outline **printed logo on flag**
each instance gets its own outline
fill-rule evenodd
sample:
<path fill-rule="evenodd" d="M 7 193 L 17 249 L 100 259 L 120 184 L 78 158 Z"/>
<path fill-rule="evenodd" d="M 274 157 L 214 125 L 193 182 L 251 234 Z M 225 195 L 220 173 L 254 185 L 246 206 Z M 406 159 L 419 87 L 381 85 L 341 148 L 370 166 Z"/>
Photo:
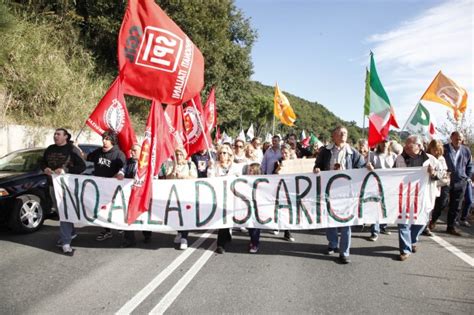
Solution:
<path fill-rule="evenodd" d="M 175 34 L 167 30 L 149 26 L 145 28 L 142 42 L 137 57 L 136 64 L 139 65 L 167 72 L 175 72 L 178 66 L 183 48 L 183 40 Z"/>
<path fill-rule="evenodd" d="M 198 120 L 197 114 L 193 107 L 189 106 L 185 108 L 183 113 L 184 125 L 186 132 L 188 143 L 193 144 L 198 140 L 202 132 L 202 131 L 199 125 Z"/>
<path fill-rule="evenodd" d="M 106 123 L 107 127 L 117 133 L 121 132 L 125 124 L 125 116 L 126 116 L 123 104 L 117 99 L 113 99 L 110 105 L 104 113 L 103 117 L 103 121 Z"/>
<path fill-rule="evenodd" d="M 451 85 L 452 86 L 447 86 L 441 87 L 437 92 L 436 90 L 436 95 L 447 102 L 456 106 L 458 106 L 461 104 L 462 100 L 463 91 L 456 87 Z"/>

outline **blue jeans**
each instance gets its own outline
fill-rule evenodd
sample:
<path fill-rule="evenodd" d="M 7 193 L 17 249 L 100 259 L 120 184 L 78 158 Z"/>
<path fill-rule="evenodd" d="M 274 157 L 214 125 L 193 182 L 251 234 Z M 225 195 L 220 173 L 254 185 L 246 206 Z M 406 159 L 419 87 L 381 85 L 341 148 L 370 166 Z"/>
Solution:
<path fill-rule="evenodd" d="M 375 234 L 377 235 L 380 234 L 380 229 L 385 230 L 387 226 L 387 224 L 380 224 L 376 223 L 371 225 L 371 233 L 372 235 Z"/>
<path fill-rule="evenodd" d="M 327 247 L 334 249 L 339 248 L 340 256 L 345 256 L 345 257 L 349 256 L 350 252 L 351 238 L 351 226 L 344 226 L 346 227 L 332 228 L 326 228 L 326 236 L 329 243 Z M 338 228 L 341 234 L 340 240 L 339 244 L 338 232 Z"/>
<path fill-rule="evenodd" d="M 410 254 L 412 251 L 412 246 L 417 243 L 420 235 L 423 231 L 426 225 L 416 225 L 402 224 L 398 224 L 399 232 L 399 248 L 401 254 Z"/>
<path fill-rule="evenodd" d="M 73 223 L 60 221 L 60 239 L 63 245 L 71 245 L 72 235 L 75 234 L 74 224 Z"/>
<path fill-rule="evenodd" d="M 461 221 L 462 221 L 466 220 L 473 202 L 472 187 L 472 185 L 470 181 L 468 181 L 467 184 L 465 193 L 464 198 L 464 204 L 461 215 Z"/>
<path fill-rule="evenodd" d="M 261 230 L 257 228 L 249 228 L 248 231 L 250 236 L 250 240 L 251 244 L 257 247 L 259 247 L 260 232 Z"/>

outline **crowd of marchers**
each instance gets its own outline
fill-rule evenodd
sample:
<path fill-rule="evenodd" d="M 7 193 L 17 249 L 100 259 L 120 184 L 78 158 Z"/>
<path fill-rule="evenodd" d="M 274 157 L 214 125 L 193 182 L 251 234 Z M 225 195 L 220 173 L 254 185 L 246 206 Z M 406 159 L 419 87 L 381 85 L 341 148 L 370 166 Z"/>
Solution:
<path fill-rule="evenodd" d="M 417 251 L 421 234 L 432 236 L 442 212 L 447 209 L 446 232 L 455 236 L 462 236 L 457 225 L 470 226 L 473 189 L 472 182 L 472 156 L 468 147 L 464 145 L 463 135 L 456 131 L 451 133 L 449 141 L 444 144 L 439 140 L 433 140 L 425 144 L 420 136 L 412 135 L 407 137 L 403 146 L 395 141 L 384 140 L 369 150 L 366 140 L 361 140 L 354 146 L 347 142 L 348 132 L 344 126 L 338 126 L 332 132 L 332 142 L 325 144 L 318 142 L 305 146 L 304 142 L 299 142 L 295 134 L 289 134 L 284 140 L 278 135 L 273 136 L 270 142 L 262 143 L 262 138 L 256 137 L 248 142 L 244 139 L 238 138 L 234 141 L 224 141 L 213 148 L 188 156 L 185 148 L 179 147 L 175 150 L 174 155 L 161 166 L 159 179 L 187 179 L 237 175 L 279 174 L 284 166 L 283 161 L 294 159 L 315 158 L 315 163 L 312 171 L 317 174 L 324 171 L 366 168 L 371 171 L 377 169 L 414 167 L 427 166 L 430 180 L 435 181 L 438 191 L 431 213 L 431 219 L 425 225 L 411 224 L 398 224 L 399 258 L 402 262 Z M 130 158 L 126 159 L 125 154 L 119 149 L 117 135 L 111 131 L 106 131 L 102 136 L 102 146 L 86 156 L 71 140 L 71 136 L 65 128 L 58 128 L 54 134 L 54 144 L 46 149 L 42 162 L 42 169 L 46 175 L 70 173 L 79 174 L 85 170 L 85 161 L 94 162 L 94 176 L 122 179 L 134 177 L 137 170 L 141 147 L 135 143 L 130 149 Z M 343 264 L 350 263 L 351 226 L 335 228 L 327 228 L 325 232 L 328 242 L 327 255 L 338 254 L 338 261 Z M 71 244 L 77 233 L 72 223 L 60 220 L 58 245 L 64 254 L 71 256 L 75 253 Z M 241 232 L 250 234 L 249 253 L 258 253 L 260 245 L 260 228 L 240 228 Z M 223 254 L 232 238 L 232 229 L 217 230 L 217 253 Z M 136 245 L 135 231 L 114 231 L 122 240 L 121 247 L 132 247 Z M 386 225 L 372 224 L 368 241 L 377 241 L 379 234 L 391 234 Z M 174 241 L 181 250 L 188 248 L 188 231 L 178 231 Z M 96 236 L 96 241 L 105 241 L 115 236 L 113 230 L 105 229 Z M 296 239 L 290 230 L 281 231 L 285 240 L 293 243 Z M 152 233 L 148 231 L 143 231 L 144 243 L 151 242 Z M 56 204 L 51 180 L 50 185 L 51 196 Z M 270 231 L 278 236 L 280 231 Z"/>

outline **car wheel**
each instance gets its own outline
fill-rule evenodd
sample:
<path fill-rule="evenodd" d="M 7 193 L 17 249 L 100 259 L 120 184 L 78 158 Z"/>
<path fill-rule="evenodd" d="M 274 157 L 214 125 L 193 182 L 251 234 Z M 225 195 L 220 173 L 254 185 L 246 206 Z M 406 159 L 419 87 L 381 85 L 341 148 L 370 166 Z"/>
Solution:
<path fill-rule="evenodd" d="M 40 197 L 34 195 L 28 194 L 17 197 L 14 203 L 12 211 L 10 215 L 9 226 L 13 231 L 21 233 L 29 233 L 33 232 L 37 230 L 42 226 L 44 219 L 44 213 Z"/>

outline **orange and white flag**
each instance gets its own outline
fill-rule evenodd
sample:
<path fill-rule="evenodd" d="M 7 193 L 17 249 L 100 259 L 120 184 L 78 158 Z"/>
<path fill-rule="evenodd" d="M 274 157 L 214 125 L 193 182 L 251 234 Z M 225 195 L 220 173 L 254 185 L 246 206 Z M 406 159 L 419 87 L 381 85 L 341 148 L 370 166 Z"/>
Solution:
<path fill-rule="evenodd" d="M 277 84 L 275 85 L 274 106 L 274 115 L 284 124 L 288 126 L 293 126 L 296 119 L 296 116 L 287 98 L 280 90 Z"/>
<path fill-rule="evenodd" d="M 468 95 L 465 89 L 456 84 L 456 83 L 447 77 L 440 71 L 439 72 L 422 97 L 421 100 L 432 101 L 446 106 L 450 108 L 454 111 L 454 116 L 457 121 L 466 110 L 467 106 L 467 99 Z"/>

